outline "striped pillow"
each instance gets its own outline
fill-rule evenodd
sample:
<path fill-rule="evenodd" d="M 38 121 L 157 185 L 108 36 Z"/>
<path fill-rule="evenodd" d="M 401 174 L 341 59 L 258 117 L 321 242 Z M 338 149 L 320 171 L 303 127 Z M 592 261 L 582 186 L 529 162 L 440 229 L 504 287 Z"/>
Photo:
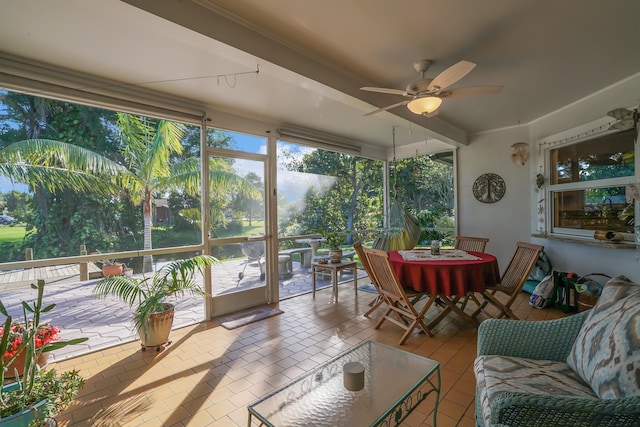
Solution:
<path fill-rule="evenodd" d="M 625 398 L 640 395 L 640 286 L 623 276 L 617 276 L 607 282 L 597 303 L 586 319 L 567 359 L 568 364 L 593 390 L 602 399 L 610 399 Z"/>

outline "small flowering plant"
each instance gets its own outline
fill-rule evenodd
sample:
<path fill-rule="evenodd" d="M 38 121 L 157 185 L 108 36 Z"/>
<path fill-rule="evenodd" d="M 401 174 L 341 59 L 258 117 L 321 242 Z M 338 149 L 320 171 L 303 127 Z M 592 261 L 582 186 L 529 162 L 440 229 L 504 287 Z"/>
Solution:
<path fill-rule="evenodd" d="M 32 329 L 32 321 L 28 325 L 23 322 L 13 322 L 10 327 L 10 331 L 8 335 L 7 348 L 2 357 L 6 359 L 10 358 L 16 354 L 25 340 L 25 334 Z M 35 333 L 34 338 L 35 348 L 40 349 L 50 343 L 58 340 L 59 338 L 60 329 L 56 326 L 49 324 L 40 324 Z M 4 336 L 4 326 L 0 326 L 0 336 Z"/>
<path fill-rule="evenodd" d="M 44 425 L 44 420 L 58 413 L 68 406 L 85 382 L 77 370 L 59 373 L 52 369 L 41 369 L 37 362 L 39 355 L 67 346 L 84 342 L 88 338 L 77 338 L 69 340 L 59 340 L 59 331 L 58 327 L 40 321 L 42 313 L 49 313 L 56 304 L 43 305 L 44 281 L 38 280 L 37 285 L 32 283 L 31 288 L 37 291 L 37 299 L 31 302 L 21 301 L 25 322 L 16 322 L 0 300 L 0 317 L 4 316 L 5 320 L 0 323 L 0 352 L 3 356 L 0 361 L 0 420 L 25 412 L 34 412 L 35 419 L 30 425 Z M 5 375 L 20 354 L 24 352 L 24 364 L 22 376 L 16 375 L 16 382 L 5 386 Z M 33 409 L 36 404 L 43 404 L 37 410 Z"/>

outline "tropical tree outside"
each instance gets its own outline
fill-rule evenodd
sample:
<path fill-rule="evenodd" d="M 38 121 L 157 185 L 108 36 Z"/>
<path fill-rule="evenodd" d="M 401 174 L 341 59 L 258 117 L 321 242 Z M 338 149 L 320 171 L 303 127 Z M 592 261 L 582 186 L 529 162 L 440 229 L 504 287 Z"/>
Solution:
<path fill-rule="evenodd" d="M 201 131 L 199 127 L 4 91 L 0 91 L 0 175 L 28 185 L 27 197 L 6 194 L 2 202 L 20 215 L 27 232 L 21 247 L 35 247 L 36 258 L 77 255 L 80 245 L 102 252 L 153 248 L 153 203 L 156 198 L 166 199 L 175 221 L 162 231 L 188 232 L 190 244 L 200 242 L 201 192 L 200 139 Z M 350 155 L 278 142 L 278 215 L 280 235 L 287 236 L 310 233 L 315 229 L 352 231 L 383 228 L 383 162 Z M 421 155 L 413 159 L 398 160 L 396 164 L 398 195 L 426 224 L 441 227 L 453 226 L 453 167 Z M 256 173 L 244 173 L 239 177 L 236 160 L 223 156 L 209 158 L 211 236 L 228 236 L 221 230 L 239 226 L 246 221 L 251 228 L 258 212 L 263 210 L 264 196 L 258 189 L 265 185 Z M 259 152 L 259 145 L 236 144 L 232 132 L 206 128 L 207 147 Z M 290 188 L 280 188 L 286 174 L 292 174 L 294 184 L 302 184 L 309 178 L 316 183 L 298 189 L 293 197 Z M 14 250 L 8 259 L 5 251 L 2 256 L 4 261 L 19 259 L 20 250 Z M 148 257 L 143 265 L 146 272 L 152 268 L 152 258 Z"/>
<path fill-rule="evenodd" d="M 279 146 L 279 166 L 283 171 L 279 173 L 279 178 L 286 175 L 287 171 L 294 174 L 292 180 L 300 182 L 309 181 L 308 186 L 300 191 L 301 196 L 292 200 L 281 199 L 278 204 L 280 235 L 306 234 L 319 229 L 334 231 L 359 230 L 381 227 L 383 219 L 382 198 L 382 162 L 374 160 L 319 149 L 313 150 L 303 150 L 298 156 L 299 146 L 281 142 Z M 284 192 L 280 189 L 279 194 Z"/>
<path fill-rule="evenodd" d="M 194 138 L 195 131 L 186 132 L 185 125 L 165 120 L 157 120 L 121 113 L 114 113 L 59 101 L 37 102 L 38 98 L 6 92 L 2 94 L 3 114 L 0 157 L 0 175 L 28 186 L 35 196 L 32 216 L 27 219 L 27 236 L 24 243 L 36 246 L 39 257 L 78 255 L 79 242 L 102 252 L 127 249 L 120 246 L 120 237 L 130 236 L 130 243 L 136 243 L 135 233 L 142 229 L 144 249 L 152 249 L 151 218 L 153 198 L 173 190 L 193 195 L 201 194 L 200 160 L 192 154 L 199 153 L 199 137 Z M 249 197 L 259 194 L 249 182 L 235 175 L 216 159 L 210 161 L 211 171 L 210 184 L 222 192 L 234 189 Z M 187 143 L 191 156 L 184 157 L 182 141 L 186 134 L 197 142 L 198 149 Z M 142 227 L 132 219 L 131 211 L 136 205 L 142 212 Z M 151 271 L 153 260 L 149 257 L 144 260 L 143 271 Z M 43 137 L 35 139 L 19 139 L 29 135 Z M 130 227 L 123 224 L 122 219 L 128 219 Z M 70 142 L 61 141 L 53 138 L 65 139 Z"/>
<path fill-rule="evenodd" d="M 305 234 L 319 229 L 333 231 L 377 229 L 383 228 L 382 179 L 383 162 L 321 150 L 304 150 L 304 154 L 296 155 L 296 148 L 293 144 L 279 143 L 279 166 L 292 173 L 298 173 L 297 180 L 313 182 L 306 189 L 302 200 L 288 200 L 283 195 L 278 203 L 279 215 L 279 229 L 281 235 Z M 403 205 L 417 216 L 426 233 L 435 228 L 451 230 L 454 226 L 454 209 L 453 166 L 447 161 L 436 160 L 427 155 L 414 158 L 398 160 L 390 165 L 391 186 L 395 188 L 391 190 L 390 197 L 400 199 Z M 366 235 L 357 237 L 366 239 Z"/>
<path fill-rule="evenodd" d="M 182 148 L 181 141 L 185 134 L 184 125 L 166 120 L 160 120 L 155 123 L 149 119 L 119 112 L 116 124 L 121 143 L 120 149 L 124 157 L 127 169 L 132 178 L 129 186 L 123 189 L 133 204 L 142 208 L 143 228 L 143 249 L 148 250 L 152 249 L 152 206 L 155 194 L 167 189 L 171 184 L 176 182 L 176 173 L 172 172 L 170 160 L 174 156 L 182 155 Z M 151 255 L 145 255 L 143 259 L 142 272 L 149 272 L 153 270 L 153 260 Z M 192 187 L 198 186 L 199 180 L 194 178 L 194 180 L 181 182 L 190 188 L 186 191 L 193 193 L 198 191 Z"/>
<path fill-rule="evenodd" d="M 397 160 L 395 165 L 391 165 L 391 174 L 392 186 L 391 197 L 397 197 L 405 203 L 419 217 L 428 218 L 423 226 L 430 227 L 452 228 L 454 219 L 454 206 L 453 165 L 445 161 L 434 160 L 429 155 Z"/>
<path fill-rule="evenodd" d="M 108 204 L 116 188 L 111 186 L 112 182 L 101 175 L 99 163 L 95 163 L 96 176 L 76 169 L 78 159 L 89 156 L 95 159 L 94 152 L 116 153 L 114 135 L 106 124 L 113 120 L 113 113 L 80 105 L 60 102 L 18 93 L 0 91 L 1 132 L 0 137 L 0 175 L 19 183 L 28 184 L 27 206 L 23 220 L 26 225 L 27 234 L 21 249 L 2 253 L 6 260 L 23 259 L 24 248 L 29 247 L 40 258 L 68 255 L 77 255 L 81 244 L 109 244 L 111 235 Z M 76 189 L 89 186 L 93 190 L 91 194 L 80 193 Z M 107 168 L 119 168 L 115 162 L 101 165 Z"/>
<path fill-rule="evenodd" d="M 241 194 L 235 194 L 231 204 L 233 207 L 235 213 L 247 219 L 249 226 L 252 226 L 256 214 L 260 215 L 258 219 L 263 219 L 261 214 L 264 210 L 264 205 L 263 198 L 249 198 Z M 263 183 L 262 178 L 253 172 L 249 172 L 244 178 L 256 188 L 263 188 Z"/>

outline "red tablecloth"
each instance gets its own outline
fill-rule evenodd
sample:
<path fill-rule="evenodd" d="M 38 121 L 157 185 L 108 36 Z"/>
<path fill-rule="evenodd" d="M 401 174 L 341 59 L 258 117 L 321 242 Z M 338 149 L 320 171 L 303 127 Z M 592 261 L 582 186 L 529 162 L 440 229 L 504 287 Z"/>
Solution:
<path fill-rule="evenodd" d="M 469 253 L 480 258 L 479 260 L 419 261 L 405 261 L 397 251 L 390 251 L 389 256 L 390 260 L 400 281 L 404 286 L 411 287 L 416 291 L 443 294 L 449 296 L 462 296 L 469 292 L 483 292 L 486 286 L 498 284 L 500 276 L 498 264 L 495 256 L 486 253 L 470 252 Z"/>

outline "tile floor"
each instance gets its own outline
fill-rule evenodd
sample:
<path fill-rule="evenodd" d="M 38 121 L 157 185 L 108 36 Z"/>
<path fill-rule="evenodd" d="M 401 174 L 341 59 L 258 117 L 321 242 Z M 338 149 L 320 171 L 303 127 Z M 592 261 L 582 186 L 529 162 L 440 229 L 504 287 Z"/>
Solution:
<path fill-rule="evenodd" d="M 98 280 L 80 281 L 78 275 L 47 278 L 44 299 L 46 304 L 55 304 L 55 309 L 44 316 L 42 320 L 51 322 L 61 328 L 62 339 L 70 339 L 82 337 L 90 338 L 84 343 L 53 351 L 50 361 L 57 361 L 136 340 L 137 338 L 131 329 L 131 311 L 127 305 L 111 297 L 99 298 L 94 295 L 93 290 Z M 257 264 L 251 263 L 242 281 L 238 281 L 238 272 L 243 270 L 245 259 L 235 259 L 216 264 L 213 269 L 215 295 L 264 286 L 264 281 L 259 281 L 259 271 Z M 23 319 L 22 301 L 32 301 L 37 294 L 29 287 L 34 280 L 2 283 L 0 277 L 0 300 L 14 319 Z M 185 297 L 177 301 L 173 327 L 178 328 L 201 322 L 204 318 L 204 300 L 200 297 Z M 279 281 L 279 293 L 281 299 L 311 292 L 311 274 L 309 268 L 302 268 L 298 262 L 293 262 L 293 274 L 288 278 Z M 318 289 L 331 286 L 329 278 L 317 282 Z M 351 275 L 345 273 L 340 281 L 350 280 Z M 358 277 L 367 277 L 363 270 L 358 270 Z"/>
<path fill-rule="evenodd" d="M 309 293 L 273 304 L 283 310 L 283 314 L 232 330 L 226 330 L 213 320 L 175 330 L 172 334 L 173 343 L 162 352 L 141 351 L 138 342 L 131 342 L 51 364 L 57 370 L 78 369 L 86 379 L 86 384 L 70 408 L 57 418 L 61 426 L 247 426 L 248 404 L 348 348 L 368 339 L 395 346 L 403 331 L 387 321 L 378 331 L 374 329 L 378 312 L 366 319 L 363 315 L 373 294 L 360 291 L 356 296 L 350 283 L 340 285 L 340 303 L 330 304 L 331 289 L 319 290 L 314 301 Z M 437 420 L 438 426 L 474 426 L 474 397 L 475 381 L 471 365 L 476 353 L 476 328 L 450 315 L 436 327 L 434 338 L 415 332 L 401 348 L 439 361 L 441 365 L 442 389 Z M 524 319 L 538 320 L 561 317 L 564 313 L 555 309 L 536 310 L 528 306 L 526 293 L 515 304 L 515 312 Z M 424 402 L 402 424 L 408 426 L 432 426 L 428 402 Z M 428 318 L 437 315 L 435 311 L 428 314 Z"/>

